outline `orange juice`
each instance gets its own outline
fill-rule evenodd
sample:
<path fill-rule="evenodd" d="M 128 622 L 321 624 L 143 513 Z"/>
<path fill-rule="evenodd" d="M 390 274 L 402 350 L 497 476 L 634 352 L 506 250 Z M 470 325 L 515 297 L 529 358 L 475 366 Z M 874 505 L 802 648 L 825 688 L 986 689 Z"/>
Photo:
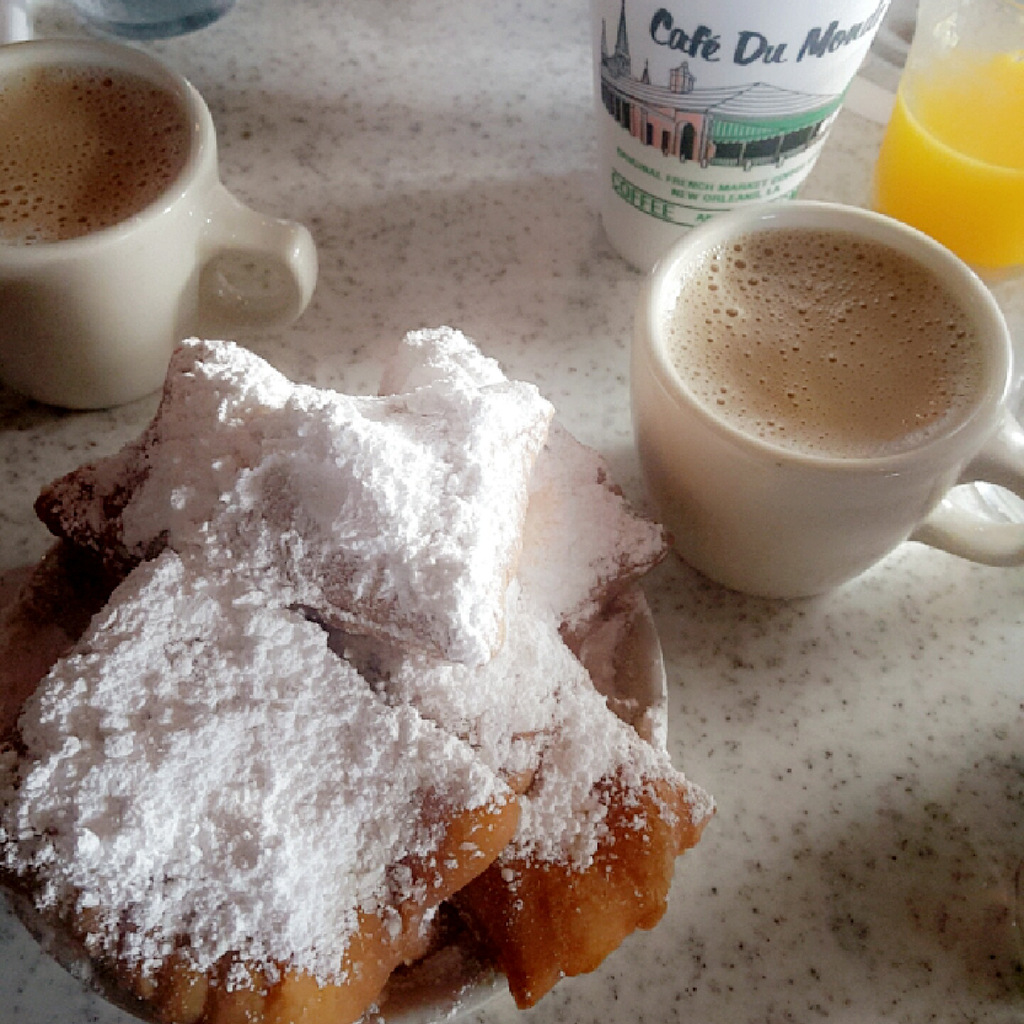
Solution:
<path fill-rule="evenodd" d="M 956 57 L 930 65 L 925 73 L 905 74 L 876 168 L 874 203 L 876 209 L 919 228 L 980 269 L 1024 265 L 1024 52 L 980 59 Z"/>

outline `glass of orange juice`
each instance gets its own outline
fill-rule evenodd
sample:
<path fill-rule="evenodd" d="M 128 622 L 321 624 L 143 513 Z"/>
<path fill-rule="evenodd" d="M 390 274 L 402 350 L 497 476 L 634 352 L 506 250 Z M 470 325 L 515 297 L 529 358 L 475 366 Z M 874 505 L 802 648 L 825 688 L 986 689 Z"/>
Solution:
<path fill-rule="evenodd" d="M 1024 411 L 1024 228 L 1024 0 L 919 0 L 916 28 L 876 167 L 872 202 L 877 210 L 915 226 L 948 247 L 974 268 L 991 289 L 1010 324 L 1014 340 L 1016 370 L 1013 401 Z M 1024 522 L 1024 504 L 1006 492 L 984 483 L 954 490 L 946 501 L 1001 522 Z"/>
<path fill-rule="evenodd" d="M 879 157 L 874 182 L 874 207 L 927 232 L 985 275 L 1024 267 L 1024 0 L 920 0 L 917 28 Z"/>

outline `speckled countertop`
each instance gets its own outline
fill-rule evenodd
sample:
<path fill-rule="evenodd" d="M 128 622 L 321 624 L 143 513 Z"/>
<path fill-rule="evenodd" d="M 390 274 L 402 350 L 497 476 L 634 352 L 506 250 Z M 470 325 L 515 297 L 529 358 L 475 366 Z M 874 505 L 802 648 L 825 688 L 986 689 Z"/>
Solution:
<path fill-rule="evenodd" d="M 671 748 L 678 764 L 716 796 L 720 810 L 699 847 L 681 860 L 668 916 L 656 931 L 632 937 L 595 975 L 563 982 L 536 1010 L 521 1016 L 500 996 L 471 1020 L 632 1024 L 863 1021 L 1007 1022 L 1024 1020 L 1024 983 L 1012 903 L 1013 878 L 1024 853 L 1024 570 L 986 570 L 910 543 L 856 582 L 825 598 L 786 604 L 743 598 L 706 582 L 673 558 L 648 583 L 668 666 Z M 627 341 L 639 278 L 611 253 L 595 219 L 588 10 L 584 0 L 554 5 L 541 0 L 289 0 L 242 0 L 219 26 L 153 48 L 190 77 L 207 98 L 220 131 L 223 177 L 246 201 L 310 225 L 321 254 L 321 278 L 312 306 L 287 332 L 239 338 L 294 377 L 358 392 L 374 390 L 382 349 L 409 328 L 447 323 L 463 328 L 514 375 L 536 381 L 578 436 L 605 453 L 629 494 L 641 498 L 627 408 Z M 0 391 L 0 571 L 38 557 L 48 543 L 31 505 L 42 482 L 137 435 L 155 408 L 154 398 L 111 412 L 63 415 Z M 108 1024 L 127 1021 L 44 960 L 25 964 L 17 924 L 0 916 L 0 1021 L 4 1024 Z M 881 128 L 844 110 L 804 195 L 862 203 Z M 43 6 L 39 20 L 43 34 L 82 31 L 60 8 Z"/>

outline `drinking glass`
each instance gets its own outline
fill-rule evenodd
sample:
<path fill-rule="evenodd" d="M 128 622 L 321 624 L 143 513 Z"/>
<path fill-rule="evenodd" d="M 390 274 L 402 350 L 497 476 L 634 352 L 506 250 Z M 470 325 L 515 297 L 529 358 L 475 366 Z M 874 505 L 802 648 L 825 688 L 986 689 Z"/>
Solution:
<path fill-rule="evenodd" d="M 224 15 L 234 4 L 235 0 L 71 0 L 80 16 L 93 26 L 118 36 L 135 39 L 154 39 L 179 35 L 205 27 Z"/>
<path fill-rule="evenodd" d="M 1024 77 L 1024 0 L 921 0 L 914 39 L 900 83 L 895 108 L 882 145 L 874 181 L 874 207 L 927 232 L 989 278 L 1024 267 Z"/>

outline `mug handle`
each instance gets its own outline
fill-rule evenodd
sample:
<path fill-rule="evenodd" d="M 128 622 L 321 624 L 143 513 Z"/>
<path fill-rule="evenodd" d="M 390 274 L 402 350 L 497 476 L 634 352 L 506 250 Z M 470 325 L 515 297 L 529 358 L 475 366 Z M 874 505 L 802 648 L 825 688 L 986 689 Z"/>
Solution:
<path fill-rule="evenodd" d="M 915 530 L 909 538 L 958 556 L 989 566 L 1016 566 L 1024 564 L 1024 521 L 996 522 L 961 508 L 947 497 Z M 1004 487 L 1024 500 L 1024 430 L 1009 411 L 1004 410 L 998 430 L 966 468 L 958 483 L 982 481 Z"/>
<path fill-rule="evenodd" d="M 295 222 L 266 216 L 248 207 L 218 181 L 207 214 L 202 244 L 203 254 L 199 280 L 198 332 L 208 337 L 238 328 L 286 326 L 298 318 L 309 303 L 317 280 L 318 260 L 314 242 L 307 227 Z"/>

